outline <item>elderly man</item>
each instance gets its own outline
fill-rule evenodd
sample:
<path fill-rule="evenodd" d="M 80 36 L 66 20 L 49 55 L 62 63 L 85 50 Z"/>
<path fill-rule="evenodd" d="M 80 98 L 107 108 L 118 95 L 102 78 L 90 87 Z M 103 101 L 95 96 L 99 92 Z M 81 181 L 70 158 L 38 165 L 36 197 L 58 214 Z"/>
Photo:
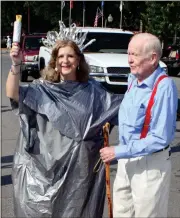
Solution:
<path fill-rule="evenodd" d="M 160 40 L 155 36 L 148 33 L 142 33 L 134 35 L 128 46 L 128 59 L 131 71 L 128 81 L 128 89 L 120 106 L 119 113 L 119 138 L 120 144 L 119 146 L 104 148 L 100 150 L 101 157 L 104 162 L 108 162 L 114 159 L 118 159 L 118 167 L 113 190 L 113 207 L 114 217 L 167 217 L 168 200 L 169 194 L 171 173 L 170 144 L 174 137 L 176 126 L 176 117 L 178 96 L 176 87 L 172 79 L 168 77 L 160 67 L 159 62 L 162 53 Z"/>

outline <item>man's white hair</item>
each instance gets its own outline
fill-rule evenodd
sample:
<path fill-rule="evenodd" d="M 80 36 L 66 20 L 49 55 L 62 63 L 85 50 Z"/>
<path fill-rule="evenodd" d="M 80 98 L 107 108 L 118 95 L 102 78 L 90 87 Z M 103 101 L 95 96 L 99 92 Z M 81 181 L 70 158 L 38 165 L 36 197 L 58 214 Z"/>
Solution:
<path fill-rule="evenodd" d="M 157 55 L 158 61 L 159 61 L 162 55 L 162 49 L 160 40 L 155 35 L 148 33 L 139 33 L 135 35 L 131 38 L 134 39 L 138 39 L 142 40 L 143 46 L 143 51 L 146 55 L 147 54 L 151 52 L 155 52 Z"/>

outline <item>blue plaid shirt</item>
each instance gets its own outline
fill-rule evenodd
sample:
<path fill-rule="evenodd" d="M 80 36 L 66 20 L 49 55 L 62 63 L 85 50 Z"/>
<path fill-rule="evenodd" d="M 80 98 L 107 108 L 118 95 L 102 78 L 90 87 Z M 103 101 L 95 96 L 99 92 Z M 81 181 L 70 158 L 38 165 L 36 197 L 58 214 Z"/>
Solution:
<path fill-rule="evenodd" d="M 128 88 L 132 82 L 130 90 L 126 92 L 123 100 L 120 106 L 119 113 L 119 137 L 120 145 L 115 147 L 115 154 L 117 159 L 122 158 L 128 158 L 140 156 L 148 155 L 154 152 L 162 149 L 169 145 L 174 138 L 176 127 L 177 106 L 178 98 L 178 92 L 176 86 L 174 82 L 171 78 L 165 78 L 161 80 L 158 86 L 156 94 L 154 100 L 154 104 L 151 111 L 151 120 L 149 130 L 146 138 L 140 139 L 141 132 L 143 125 L 145 117 L 146 109 L 155 83 L 160 76 L 165 74 L 162 69 L 158 67 L 155 72 L 139 84 L 138 85 L 137 80 L 131 73 L 128 79 Z"/>

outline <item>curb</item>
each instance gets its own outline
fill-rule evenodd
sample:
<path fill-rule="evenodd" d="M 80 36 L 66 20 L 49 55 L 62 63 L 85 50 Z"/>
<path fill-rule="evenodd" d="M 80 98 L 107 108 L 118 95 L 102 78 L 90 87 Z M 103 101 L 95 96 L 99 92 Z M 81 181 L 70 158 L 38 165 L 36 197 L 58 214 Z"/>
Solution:
<path fill-rule="evenodd" d="M 6 49 L 2 48 L 1 49 L 1 54 L 9 54 L 10 51 Z"/>

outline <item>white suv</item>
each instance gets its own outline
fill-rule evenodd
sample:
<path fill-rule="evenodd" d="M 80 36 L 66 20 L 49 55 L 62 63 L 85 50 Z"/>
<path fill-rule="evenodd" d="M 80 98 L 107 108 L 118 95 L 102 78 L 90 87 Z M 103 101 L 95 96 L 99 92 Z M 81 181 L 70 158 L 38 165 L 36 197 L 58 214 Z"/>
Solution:
<path fill-rule="evenodd" d="M 104 28 L 96 27 L 76 27 L 78 31 L 78 28 L 82 29 L 82 32 L 88 32 L 85 43 L 84 44 L 92 39 L 96 39 L 97 40 L 87 47 L 84 51 L 85 57 L 90 66 L 91 70 L 90 75 L 96 79 L 96 80 L 108 85 L 113 86 L 127 86 L 127 81 L 128 75 L 130 72 L 130 67 L 129 69 L 127 50 L 129 41 L 133 35 L 133 33 L 129 31 L 123 31 L 119 29 Z M 39 54 L 39 66 L 40 70 L 46 66 L 50 58 L 51 50 L 45 47 L 41 47 Z M 164 68 L 167 72 L 167 67 L 164 63 L 160 61 L 160 66 Z"/>

